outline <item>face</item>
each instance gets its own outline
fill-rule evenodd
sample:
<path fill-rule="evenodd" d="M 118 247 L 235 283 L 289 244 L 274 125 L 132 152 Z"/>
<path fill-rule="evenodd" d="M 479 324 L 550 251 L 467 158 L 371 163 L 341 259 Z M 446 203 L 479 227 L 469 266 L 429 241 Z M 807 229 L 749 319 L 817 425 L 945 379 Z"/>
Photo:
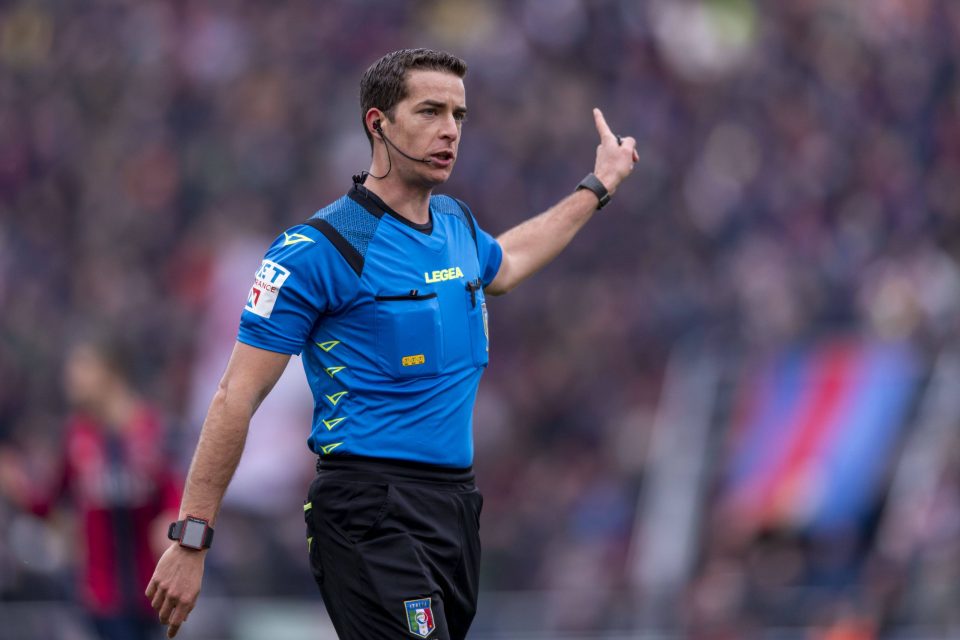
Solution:
<path fill-rule="evenodd" d="M 82 408 L 89 408 L 97 403 L 112 379 L 110 370 L 95 348 L 89 345 L 82 344 L 73 348 L 68 354 L 64 368 L 64 384 L 67 397 L 71 403 Z"/>
<path fill-rule="evenodd" d="M 407 97 L 395 106 L 393 119 L 383 122 L 384 132 L 397 147 L 415 158 L 430 158 L 430 163 L 417 162 L 404 158 L 391 149 L 393 167 L 406 181 L 430 187 L 443 183 L 449 178 L 456 160 L 462 124 L 466 114 L 465 91 L 462 79 L 451 73 L 425 70 L 413 70 L 406 73 Z"/>

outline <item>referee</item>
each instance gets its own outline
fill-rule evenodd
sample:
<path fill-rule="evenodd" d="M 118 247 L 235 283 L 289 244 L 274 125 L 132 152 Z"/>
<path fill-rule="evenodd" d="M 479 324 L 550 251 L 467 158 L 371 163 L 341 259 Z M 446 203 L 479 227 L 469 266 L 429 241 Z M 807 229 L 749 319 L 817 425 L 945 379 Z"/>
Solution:
<path fill-rule="evenodd" d="M 366 71 L 361 81 L 362 122 L 373 152 L 370 170 L 355 176 L 350 191 L 306 221 L 283 232 L 266 251 L 243 311 L 237 343 L 209 409 L 191 465 L 178 521 L 170 525 L 171 544 L 159 561 L 146 593 L 173 638 L 195 605 L 219 507 L 241 455 L 250 418 L 287 365 L 290 355 L 300 353 L 316 405 L 308 447 L 318 456 L 317 474 L 304 504 L 310 565 L 339 638 L 354 640 L 431 637 L 444 640 L 464 638 L 475 615 L 480 554 L 479 519 L 482 503 L 472 472 L 472 409 L 481 373 L 488 363 L 487 296 L 505 294 L 556 257 L 631 171 L 637 158 L 634 138 L 614 136 L 598 109 L 593 113 L 600 140 L 593 172 L 556 205 L 495 239 L 480 228 L 466 203 L 431 191 L 449 178 L 458 154 L 466 108 L 463 60 L 446 53 L 416 48 L 387 54 Z"/>

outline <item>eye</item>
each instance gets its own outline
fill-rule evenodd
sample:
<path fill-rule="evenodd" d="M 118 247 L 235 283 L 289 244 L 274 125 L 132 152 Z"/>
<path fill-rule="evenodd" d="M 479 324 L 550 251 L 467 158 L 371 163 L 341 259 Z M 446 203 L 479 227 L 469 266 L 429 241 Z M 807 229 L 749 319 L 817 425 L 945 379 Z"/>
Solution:
<path fill-rule="evenodd" d="M 455 120 L 459 123 L 465 123 L 467 120 L 467 114 L 464 112 L 458 112 L 454 114 L 454 116 Z"/>
<path fill-rule="evenodd" d="M 425 108 L 420 111 L 420 113 L 427 115 L 431 115 L 432 116 L 437 114 L 437 109 L 430 107 L 432 108 Z"/>

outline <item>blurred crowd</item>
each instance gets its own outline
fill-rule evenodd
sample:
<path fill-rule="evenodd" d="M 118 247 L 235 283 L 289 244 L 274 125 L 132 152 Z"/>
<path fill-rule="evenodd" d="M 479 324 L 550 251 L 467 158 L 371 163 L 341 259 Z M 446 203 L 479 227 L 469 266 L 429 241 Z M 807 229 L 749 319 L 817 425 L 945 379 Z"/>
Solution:
<path fill-rule="evenodd" d="M 226 360 L 253 272 L 272 238 L 350 188 L 350 176 L 370 164 L 358 102 L 359 76 L 384 52 L 417 45 L 448 50 L 467 60 L 468 119 L 454 176 L 442 189 L 467 201 L 483 227 L 495 235 L 552 204 L 592 169 L 596 137 L 589 108 L 599 106 L 616 133 L 636 136 L 641 157 L 634 174 L 558 260 L 515 293 L 490 303 L 491 364 L 481 385 L 475 422 L 477 476 L 485 496 L 483 589 L 579 593 L 576 607 L 560 596 L 546 607 L 545 625 L 557 629 L 640 628 L 634 615 L 644 594 L 629 570 L 667 362 L 678 345 L 715 354 L 728 384 L 750 357 L 840 334 L 908 344 L 920 355 L 922 385 L 960 338 L 960 4 L 947 0 L 552 0 L 286 1 L 198 0 L 23 0 L 0 3 L 0 268 L 0 464 L 24 464 L 41 484 L 61 448 L 71 407 L 62 387 L 67 347 L 95 329 L 136 350 L 128 381 L 162 414 L 176 471 L 185 473 L 209 396 Z M 685 584 L 672 595 L 657 624 L 701 638 L 749 637 L 758 628 L 788 625 L 817 638 L 873 638 L 887 628 L 957 629 L 960 574 L 960 438 L 948 435 L 916 529 L 880 546 L 884 488 L 858 530 L 830 539 L 781 526 L 731 542 L 708 489 L 702 505 L 696 552 Z M 298 511 L 313 465 L 305 445 L 311 408 L 305 383 L 293 364 L 287 393 L 261 414 L 224 516 L 247 536 L 213 550 L 205 594 L 311 596 Z M 70 528 L 59 518 L 40 524 L 9 499 L 0 498 L 0 599 L 25 600 L 71 594 Z M 710 459 L 723 457 L 728 394 L 719 394 Z M 280 513 L 285 525 L 262 531 Z"/>

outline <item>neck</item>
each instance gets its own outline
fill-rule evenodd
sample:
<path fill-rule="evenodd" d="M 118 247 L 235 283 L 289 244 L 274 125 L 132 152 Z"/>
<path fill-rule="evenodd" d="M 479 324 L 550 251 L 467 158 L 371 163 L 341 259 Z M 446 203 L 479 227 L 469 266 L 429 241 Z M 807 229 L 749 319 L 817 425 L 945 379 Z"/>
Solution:
<path fill-rule="evenodd" d="M 108 394 L 95 406 L 94 411 L 98 419 L 115 429 L 122 430 L 129 425 L 137 409 L 137 397 L 125 390 L 118 390 L 114 393 Z"/>
<path fill-rule="evenodd" d="M 369 173 L 363 185 L 373 192 L 395 211 L 416 224 L 426 224 L 430 221 L 429 203 L 432 187 L 403 179 L 402 167 L 397 167 L 398 163 L 395 158 L 392 170 L 383 178 L 377 179 L 375 175 L 384 175 L 387 171 L 386 163 L 373 162 Z"/>

